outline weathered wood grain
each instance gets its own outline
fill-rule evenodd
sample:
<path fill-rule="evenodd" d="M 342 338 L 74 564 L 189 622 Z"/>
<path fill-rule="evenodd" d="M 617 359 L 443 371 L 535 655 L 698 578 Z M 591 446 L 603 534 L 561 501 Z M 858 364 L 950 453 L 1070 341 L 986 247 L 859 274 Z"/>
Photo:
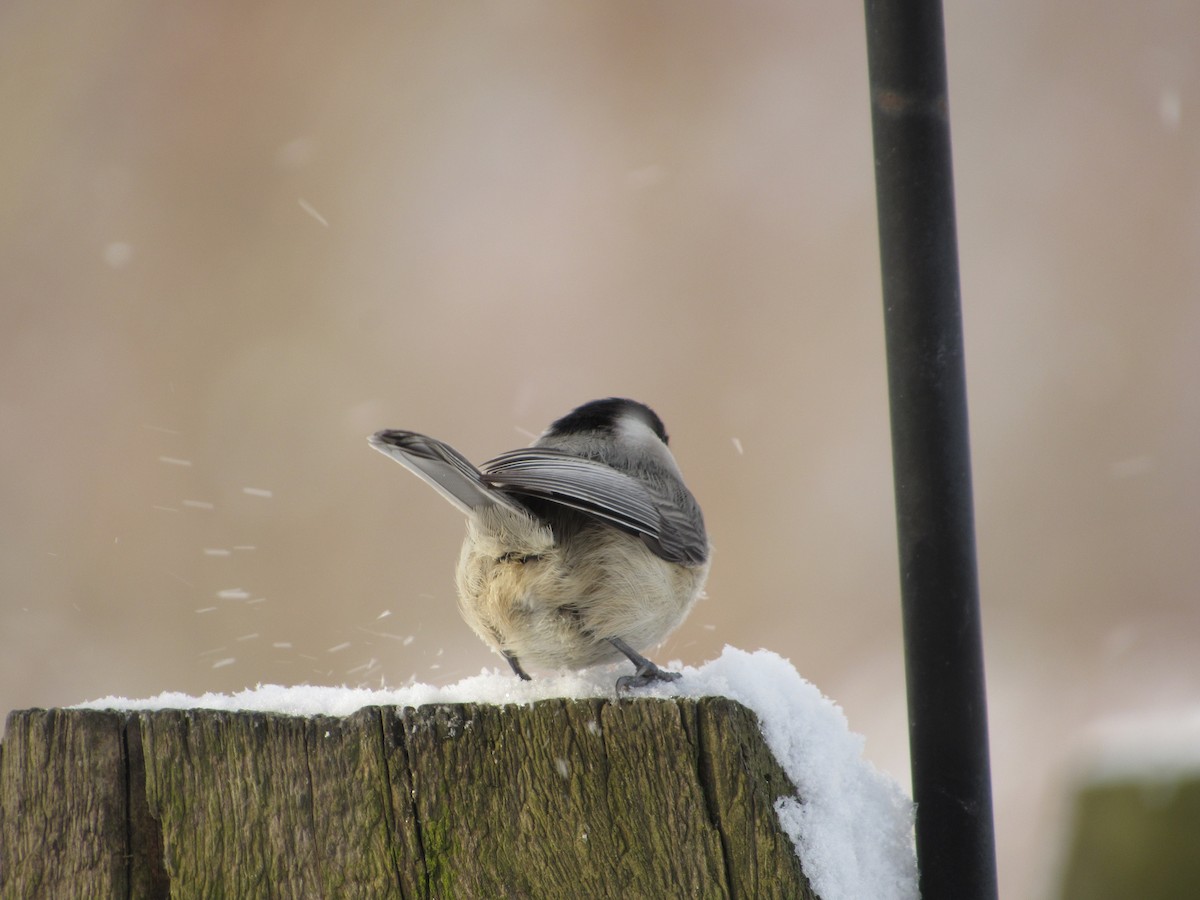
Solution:
<path fill-rule="evenodd" d="M 123 762 L 122 724 L 120 715 L 87 711 L 35 710 L 15 712 L 8 718 L 0 766 L 0 875 L 5 897 L 17 897 L 127 896 L 129 889 L 127 810 L 127 769 Z"/>
<path fill-rule="evenodd" d="M 343 719 L 193 709 L 135 713 L 32 709 L 11 714 L 0 755 L 0 897 L 341 897 L 400 898 L 517 897 L 812 897 L 800 864 L 774 816 L 773 802 L 794 789 L 762 741 L 753 712 L 723 697 L 697 700 L 547 700 L 527 706 L 448 705 L 413 708 L 365 708 Z"/>

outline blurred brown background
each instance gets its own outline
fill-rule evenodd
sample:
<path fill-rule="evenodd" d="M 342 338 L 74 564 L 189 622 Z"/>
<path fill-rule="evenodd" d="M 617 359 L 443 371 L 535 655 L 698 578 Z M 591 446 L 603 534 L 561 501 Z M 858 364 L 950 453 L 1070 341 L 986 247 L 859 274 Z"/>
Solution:
<path fill-rule="evenodd" d="M 447 439 L 475 460 L 517 446 L 580 401 L 613 394 L 639 397 L 662 413 L 718 548 L 707 598 L 656 657 L 698 664 L 728 644 L 776 649 L 843 706 L 873 760 L 907 784 L 907 754 L 862 8 L 857 4 L 665 2 L 424 4 L 10 3 L 0 6 L 0 709 L 67 704 L 102 695 L 239 689 L 260 682 L 398 685 L 411 678 L 445 683 L 499 664 L 456 617 L 451 574 L 463 525 L 448 504 L 364 442 L 377 427 L 413 428 Z M 1018 3 L 948 9 L 953 124 L 1003 894 L 1043 897 L 1054 877 L 1062 779 L 1080 730 L 1103 714 L 1200 702 L 1200 472 L 1200 139 L 1195 2 Z"/>

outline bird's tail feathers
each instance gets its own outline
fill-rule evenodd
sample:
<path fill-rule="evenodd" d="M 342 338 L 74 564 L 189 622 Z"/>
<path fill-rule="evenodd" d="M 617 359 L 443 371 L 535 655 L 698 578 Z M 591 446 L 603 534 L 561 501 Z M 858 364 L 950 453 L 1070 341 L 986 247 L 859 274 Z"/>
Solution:
<path fill-rule="evenodd" d="M 480 471 L 458 452 L 444 442 L 413 432 L 394 430 L 382 430 L 367 438 L 371 446 L 398 462 L 431 486 L 464 513 L 471 514 L 485 507 L 497 505 L 512 509 L 519 509 L 516 503 L 484 482 Z"/>

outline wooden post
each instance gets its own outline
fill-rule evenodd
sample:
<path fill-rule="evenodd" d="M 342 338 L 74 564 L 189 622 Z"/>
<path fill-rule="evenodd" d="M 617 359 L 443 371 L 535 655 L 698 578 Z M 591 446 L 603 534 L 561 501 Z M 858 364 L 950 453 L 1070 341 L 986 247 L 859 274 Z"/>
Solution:
<path fill-rule="evenodd" d="M 1135 897 L 1139 900 L 1172 900 L 1195 897 L 1200 883 L 1200 779 L 1193 766 L 1179 770 L 1175 764 L 1165 770 L 1155 771 L 1153 763 L 1146 762 L 1146 772 L 1127 771 L 1118 777 L 1109 776 L 1092 783 L 1084 781 L 1077 789 L 1058 896 L 1064 900 L 1114 900 Z"/>
<path fill-rule="evenodd" d="M 343 718 L 192 709 L 153 711 L 28 710 L 11 713 L 0 754 L 0 897 L 341 897 L 402 898 L 502 897 L 780 897 L 816 900 L 789 839 L 780 829 L 772 804 L 795 790 L 763 742 L 754 713 L 730 699 L 716 697 L 672 700 L 547 700 L 524 706 L 457 704 L 413 708 L 369 707 Z"/>

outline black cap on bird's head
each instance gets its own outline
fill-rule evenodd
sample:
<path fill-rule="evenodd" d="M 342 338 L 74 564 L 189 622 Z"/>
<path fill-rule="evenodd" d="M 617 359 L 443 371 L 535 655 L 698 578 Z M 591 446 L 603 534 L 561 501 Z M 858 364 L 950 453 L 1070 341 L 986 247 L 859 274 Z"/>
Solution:
<path fill-rule="evenodd" d="M 614 431 L 621 420 L 637 419 L 651 429 L 664 444 L 668 444 L 669 440 L 664 424 L 657 414 L 646 405 L 633 400 L 621 398 L 607 398 L 586 403 L 552 423 L 546 431 L 546 436 L 562 436 L 574 434 Z"/>

